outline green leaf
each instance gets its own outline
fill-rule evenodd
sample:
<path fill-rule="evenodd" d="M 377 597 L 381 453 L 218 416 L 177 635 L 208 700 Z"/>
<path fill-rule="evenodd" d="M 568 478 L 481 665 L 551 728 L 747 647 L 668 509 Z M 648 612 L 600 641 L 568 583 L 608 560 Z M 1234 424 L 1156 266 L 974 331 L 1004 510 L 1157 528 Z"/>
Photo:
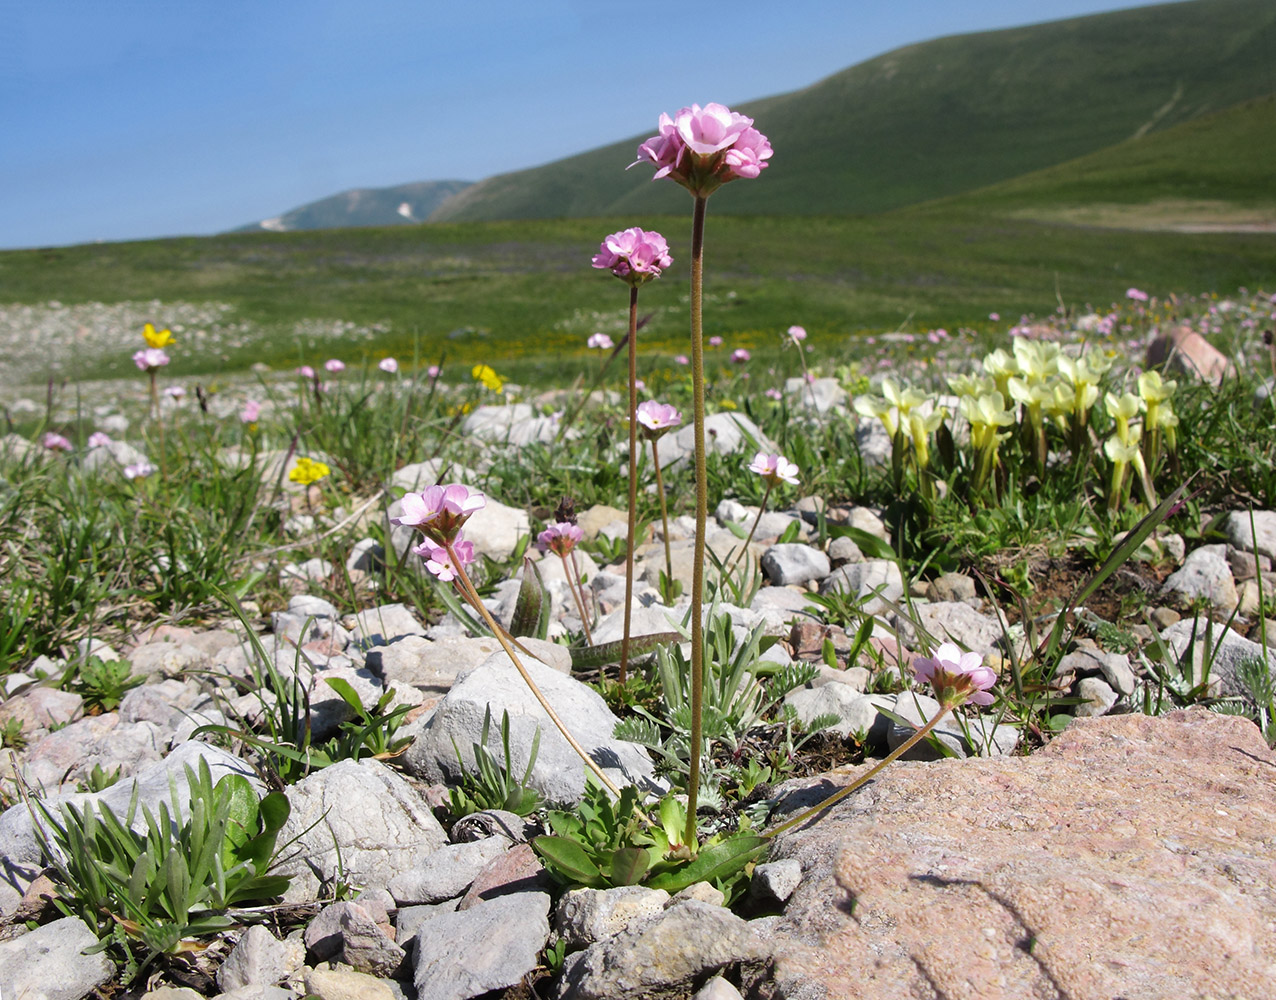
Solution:
<path fill-rule="evenodd" d="M 634 885 L 639 883 L 651 864 L 651 858 L 648 849 L 631 846 L 618 849 L 612 853 L 610 868 L 611 872 L 610 885 L 615 886 Z"/>
<path fill-rule="evenodd" d="M 225 838 L 222 847 L 223 865 L 228 868 L 242 860 L 242 849 L 253 840 L 258 831 L 259 819 L 259 805 L 257 796 L 247 779 L 240 775 L 230 774 L 219 780 L 216 787 L 225 804 L 226 816 Z"/>
<path fill-rule="evenodd" d="M 852 540 L 865 556 L 871 558 L 895 560 L 897 555 L 890 544 L 862 529 L 847 525 L 828 525 L 828 532 L 831 537 L 846 537 Z"/>
<path fill-rule="evenodd" d="M 573 671 L 600 667 L 620 661 L 622 641 L 614 641 L 593 646 L 570 648 Z M 629 651 L 631 659 L 648 654 L 667 644 L 681 641 L 682 637 L 678 632 L 665 632 L 631 637 Z"/>
<path fill-rule="evenodd" d="M 590 887 L 600 888 L 606 885 L 601 871 L 593 862 L 580 844 L 575 840 L 561 836 L 543 835 L 533 839 L 532 846 L 537 855 L 542 858 L 551 872 L 568 882 Z"/>
<path fill-rule="evenodd" d="M 736 834 L 719 843 L 708 846 L 692 861 L 673 869 L 659 873 L 645 882 L 648 887 L 674 892 L 701 881 L 725 880 L 736 874 L 763 854 L 769 847 L 770 841 L 760 836 L 749 834 Z"/>

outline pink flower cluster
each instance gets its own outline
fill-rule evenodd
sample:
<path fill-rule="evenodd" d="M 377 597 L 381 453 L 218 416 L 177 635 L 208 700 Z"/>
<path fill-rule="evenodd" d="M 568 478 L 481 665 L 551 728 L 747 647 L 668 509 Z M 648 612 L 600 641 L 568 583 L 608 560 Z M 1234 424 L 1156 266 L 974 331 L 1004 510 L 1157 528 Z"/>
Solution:
<path fill-rule="evenodd" d="M 465 540 L 458 540 L 453 543 L 452 551 L 457 558 L 453 559 L 447 548 L 427 540 L 412 549 L 413 553 L 424 558 L 427 570 L 443 582 L 450 582 L 459 576 L 461 569 L 473 563 L 475 556 L 472 543 Z"/>
<path fill-rule="evenodd" d="M 610 269 L 615 276 L 636 286 L 659 277 L 664 269 L 673 265 L 665 238 L 659 233 L 634 227 L 607 236 L 592 259 L 593 268 Z"/>
<path fill-rule="evenodd" d="M 613 348 L 614 344 L 610 336 L 602 332 L 595 332 L 588 337 L 587 342 L 587 348 L 592 349 L 609 350 Z"/>
<path fill-rule="evenodd" d="M 914 676 L 918 682 L 931 684 L 938 701 L 949 709 L 968 701 L 981 706 L 991 705 L 995 699 L 988 691 L 996 683 L 997 675 L 991 668 L 983 665 L 981 655 L 973 652 L 963 653 L 956 644 L 950 642 L 939 645 L 933 658 L 918 658 L 913 661 Z"/>
<path fill-rule="evenodd" d="M 445 544 L 456 539 L 462 526 L 469 517 L 486 506 L 486 500 L 481 492 L 472 492 L 463 484 L 453 484 L 446 486 L 434 485 L 419 493 L 406 493 L 402 499 L 402 514 L 389 520 L 394 524 L 418 528 L 430 539 L 439 544 Z"/>
<path fill-rule="evenodd" d="M 47 450 L 69 452 L 73 450 L 71 442 L 64 436 L 55 432 L 50 431 L 46 432 L 42 440 L 43 447 Z"/>
<path fill-rule="evenodd" d="M 797 476 L 798 466 L 786 459 L 783 455 L 758 452 L 747 469 L 765 478 L 771 486 L 777 485 L 781 482 L 797 485 L 800 481 Z"/>
<path fill-rule="evenodd" d="M 576 525 L 569 522 L 559 522 L 550 525 L 537 536 L 537 545 L 540 550 L 552 552 L 562 557 L 567 556 L 583 538 L 584 534 L 583 529 Z"/>
<path fill-rule="evenodd" d="M 682 420 L 680 412 L 671 404 L 665 404 L 654 401 L 645 401 L 636 408 L 636 417 L 645 437 L 650 440 L 657 439 L 672 428 L 680 424 Z"/>
<path fill-rule="evenodd" d="M 243 408 L 240 415 L 241 422 L 248 424 L 253 424 L 257 422 L 260 416 L 261 408 L 261 403 L 255 400 L 250 399 L 245 401 Z"/>
<path fill-rule="evenodd" d="M 399 365 L 396 359 L 392 357 L 387 357 L 380 360 L 378 364 L 379 369 L 383 372 L 391 374 L 395 373 L 399 370 Z"/>
<path fill-rule="evenodd" d="M 149 372 L 169 364 L 171 359 L 161 348 L 146 348 L 133 353 L 132 359 L 140 370 Z"/>
<path fill-rule="evenodd" d="M 659 134 L 647 140 L 638 147 L 638 162 L 649 161 L 658 167 L 653 179 L 670 177 L 699 197 L 706 197 L 723 184 L 738 178 L 757 178 L 774 152 L 766 137 L 753 128 L 753 119 L 734 112 L 720 104 L 711 103 L 702 108 L 696 104 L 682 109 L 672 118 L 663 112 L 659 119 Z"/>

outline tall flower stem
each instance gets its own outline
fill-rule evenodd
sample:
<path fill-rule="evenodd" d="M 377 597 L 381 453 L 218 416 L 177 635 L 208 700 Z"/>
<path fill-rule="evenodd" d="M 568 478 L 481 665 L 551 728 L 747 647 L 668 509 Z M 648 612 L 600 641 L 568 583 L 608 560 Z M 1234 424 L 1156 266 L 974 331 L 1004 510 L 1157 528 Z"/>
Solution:
<path fill-rule="evenodd" d="M 579 570 L 575 563 L 575 556 L 574 552 L 560 556 L 563 563 L 565 577 L 581 617 L 582 625 L 587 645 L 592 646 L 593 642 L 589 621 L 583 597 L 583 590 L 580 580 Z"/>
<path fill-rule="evenodd" d="M 637 487 L 637 378 L 636 343 L 638 288 L 634 284 L 630 289 L 628 340 L 628 372 L 629 394 L 628 409 L 629 427 L 628 486 L 628 505 L 625 601 L 618 681 L 622 685 L 626 682 L 631 633 L 634 552 L 636 545 Z"/>
<path fill-rule="evenodd" d="M 949 706 L 942 704 L 937 714 L 921 728 L 915 731 L 911 737 L 863 775 L 858 776 L 851 784 L 835 793 L 817 805 L 803 812 L 763 835 L 767 838 L 773 838 L 783 832 L 799 825 L 845 798 L 869 781 L 887 766 L 895 761 L 928 735 L 949 711 Z"/>
<path fill-rule="evenodd" d="M 451 542 L 445 539 L 444 544 L 448 553 L 450 562 L 457 572 L 457 580 L 470 602 L 479 612 L 507 654 L 522 678 L 547 715 L 572 748 L 612 794 L 619 797 L 620 790 L 571 734 L 539 688 L 505 636 L 505 631 L 495 620 L 479 598 Z"/>
<path fill-rule="evenodd" d="M 166 480 L 166 452 L 164 434 L 164 427 L 157 386 L 156 369 L 152 367 L 149 371 L 150 394 L 153 417 L 157 429 L 159 445 L 161 478 Z"/>
<path fill-rule="evenodd" d="M 671 550 L 668 525 L 667 504 L 663 481 L 663 477 L 658 454 L 657 440 L 653 437 L 651 441 L 652 456 L 656 479 L 657 489 L 661 510 L 663 538 L 666 562 L 666 579 L 672 587 L 673 580 Z"/>
<path fill-rule="evenodd" d="M 702 307 L 703 297 L 703 250 L 707 195 L 696 194 L 694 206 L 690 274 L 691 353 L 693 393 L 693 440 L 696 495 L 696 525 L 693 558 L 691 604 L 691 721 L 687 816 L 684 843 L 694 851 L 697 844 L 696 819 L 703 735 L 702 723 L 704 663 L 705 652 L 702 621 L 705 580 L 704 572 L 708 506 L 707 461 L 705 451 L 705 392 Z"/>
<path fill-rule="evenodd" d="M 765 512 L 770 495 L 774 487 L 774 482 L 769 481 L 759 509 L 740 553 L 732 562 L 729 568 L 724 571 L 723 576 L 727 576 L 733 571 L 740 560 L 747 554 L 749 545 L 752 541 L 762 517 Z"/>

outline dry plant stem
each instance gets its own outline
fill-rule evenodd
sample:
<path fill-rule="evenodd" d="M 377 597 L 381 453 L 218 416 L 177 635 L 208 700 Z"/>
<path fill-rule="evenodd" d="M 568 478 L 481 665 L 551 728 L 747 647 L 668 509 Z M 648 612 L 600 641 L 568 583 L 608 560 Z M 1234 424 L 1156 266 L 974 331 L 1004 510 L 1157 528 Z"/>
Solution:
<path fill-rule="evenodd" d="M 446 541 L 445 545 L 452 565 L 457 569 L 457 580 L 463 591 L 467 591 L 470 601 L 491 629 L 532 693 L 551 720 L 572 748 L 612 794 L 619 797 L 620 790 L 571 734 L 534 681 L 505 636 L 505 630 L 499 626 L 478 597 L 469 578 L 456 554 L 451 541 Z"/>
<path fill-rule="evenodd" d="M 696 825 L 703 731 L 702 726 L 704 659 L 703 624 L 704 569 L 707 520 L 707 464 L 705 452 L 705 394 L 702 309 L 703 291 L 703 246 L 707 196 L 696 195 L 693 219 L 690 283 L 691 345 L 692 360 L 694 452 L 696 495 L 696 526 L 693 559 L 691 598 L 691 723 L 688 785 L 687 822 L 683 842 L 694 851 L 697 844 Z"/>
<path fill-rule="evenodd" d="M 630 287 L 628 342 L 629 423 L 628 503 L 625 605 L 624 609 L 623 632 L 617 681 L 622 685 L 626 682 L 631 633 L 634 552 L 636 541 L 637 467 L 637 391 L 636 346 L 638 289 L 636 285 Z"/>
<path fill-rule="evenodd" d="M 583 602 L 579 573 L 574 564 L 574 552 L 570 558 L 567 554 L 560 555 L 568 585 L 578 609 L 581 619 L 587 645 L 592 646 L 593 642 L 589 622 L 589 618 Z"/>
<path fill-rule="evenodd" d="M 728 576 L 736 567 L 741 559 L 747 554 L 749 545 L 752 541 L 765 510 L 771 493 L 774 487 L 774 482 L 768 482 L 767 488 L 752 526 L 740 552 L 735 558 L 728 569 L 724 571 L 724 576 Z"/>
<path fill-rule="evenodd" d="M 862 786 L 874 777 L 887 766 L 896 760 L 928 735 L 949 710 L 949 706 L 943 704 L 937 714 L 921 728 L 915 731 L 912 736 L 866 773 L 857 777 L 851 784 L 835 793 L 817 805 L 803 812 L 762 836 L 772 838 L 785 831 L 801 824 L 840 801 Z"/>
<path fill-rule="evenodd" d="M 661 510 L 663 538 L 666 561 L 666 580 L 673 581 L 672 567 L 671 550 L 668 525 L 667 508 L 662 472 L 658 455 L 657 441 L 654 437 L 651 441 L 652 453 L 656 479 L 657 489 Z"/>

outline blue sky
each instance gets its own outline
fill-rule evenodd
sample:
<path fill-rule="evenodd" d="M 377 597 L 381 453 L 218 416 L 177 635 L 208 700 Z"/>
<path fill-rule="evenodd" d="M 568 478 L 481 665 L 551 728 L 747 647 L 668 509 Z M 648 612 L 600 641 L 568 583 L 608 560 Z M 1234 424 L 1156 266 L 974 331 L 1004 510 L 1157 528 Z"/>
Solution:
<path fill-rule="evenodd" d="M 1138 4 L 1097 0 L 738 0 L 734 3 L 468 2 L 416 0 L 0 0 L 0 247 L 9 248 L 219 232 L 348 189 L 436 179 L 472 180 L 545 162 L 651 130 L 659 113 L 693 102 L 738 103 L 800 88 L 891 48 L 944 35 L 1046 21 Z"/>

